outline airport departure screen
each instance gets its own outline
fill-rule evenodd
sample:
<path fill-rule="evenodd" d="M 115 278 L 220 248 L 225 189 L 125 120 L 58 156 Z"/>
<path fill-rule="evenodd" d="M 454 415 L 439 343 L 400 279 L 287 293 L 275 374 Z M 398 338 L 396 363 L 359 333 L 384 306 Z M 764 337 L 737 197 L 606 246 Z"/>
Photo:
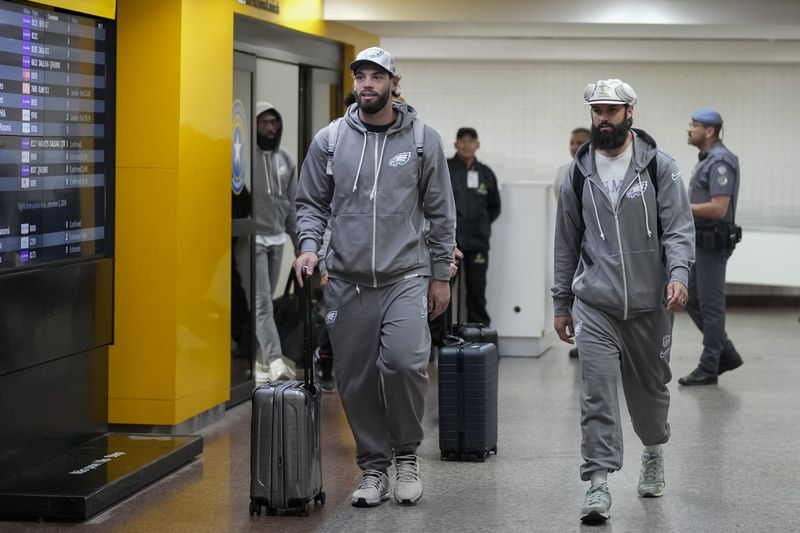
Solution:
<path fill-rule="evenodd" d="M 107 21 L 0 0 L 0 272 L 68 260 L 105 256 L 112 235 L 106 235 L 106 186 L 114 168 L 107 168 L 106 133 L 107 95 Z"/>

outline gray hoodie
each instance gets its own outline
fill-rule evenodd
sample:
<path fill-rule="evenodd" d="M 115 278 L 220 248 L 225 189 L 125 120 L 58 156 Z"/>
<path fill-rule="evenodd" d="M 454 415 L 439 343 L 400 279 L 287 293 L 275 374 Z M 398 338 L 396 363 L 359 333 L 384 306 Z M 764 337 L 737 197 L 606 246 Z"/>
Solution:
<path fill-rule="evenodd" d="M 293 242 L 295 248 L 297 248 L 295 225 L 296 216 L 294 199 L 297 185 L 296 166 L 289 152 L 280 146 L 283 124 L 281 114 L 268 102 L 257 102 L 257 116 L 270 109 L 276 116 L 281 125 L 277 140 L 277 147 L 273 150 L 263 150 L 254 142 L 254 165 L 253 178 L 255 182 L 254 208 L 256 231 L 259 235 L 275 236 L 287 232 Z"/>
<path fill-rule="evenodd" d="M 297 231 L 302 251 L 318 252 L 329 217 L 331 234 L 326 263 L 329 276 L 373 287 L 388 285 L 410 275 L 432 275 L 435 280 L 449 281 L 449 267 L 455 240 L 455 210 L 447 163 L 440 136 L 433 128 L 425 127 L 422 161 L 417 154 L 412 125 L 416 112 L 409 106 L 395 102 L 398 118 L 385 134 L 368 132 L 358 117 L 357 104 L 349 108 L 338 134 L 332 176 L 326 175 L 328 133 L 325 127 L 315 136 L 302 167 L 297 194 Z M 423 231 L 425 219 L 429 219 L 431 228 L 427 243 Z"/>
<path fill-rule="evenodd" d="M 556 219 L 554 285 L 552 292 L 556 316 L 569 315 L 574 296 L 623 320 L 665 306 L 667 282 L 676 281 L 688 285 L 689 271 L 694 260 L 694 225 L 686 190 L 673 158 L 657 149 L 655 141 L 641 130 L 634 130 L 633 157 L 622 184 L 617 205 L 612 205 L 601 179 L 595 170 L 593 147 L 589 142 L 580 149 L 561 186 Z M 573 185 L 576 166 L 585 177 L 580 212 Z M 658 176 L 649 176 L 647 166 L 653 157 L 658 158 Z M 581 219 L 586 224 L 582 239 L 580 235 Z M 658 182 L 657 201 L 652 179 Z"/>

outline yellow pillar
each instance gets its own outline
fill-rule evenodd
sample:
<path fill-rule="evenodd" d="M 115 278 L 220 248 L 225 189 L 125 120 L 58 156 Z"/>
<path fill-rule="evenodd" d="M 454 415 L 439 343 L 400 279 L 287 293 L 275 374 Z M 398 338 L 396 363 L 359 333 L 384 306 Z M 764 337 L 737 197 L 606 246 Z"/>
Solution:
<path fill-rule="evenodd" d="M 230 384 L 230 244 L 232 95 L 234 14 L 239 14 L 345 43 L 345 61 L 349 63 L 354 51 L 377 43 L 376 36 L 339 24 L 322 21 L 322 0 L 290 0 L 281 3 L 282 14 L 275 14 L 231 0 L 117 0 L 117 137 L 115 287 L 115 342 L 109 352 L 109 423 L 174 426 L 228 400 Z"/>
<path fill-rule="evenodd" d="M 109 423 L 116 424 L 175 425 L 228 400 L 230 383 L 230 138 L 231 127 L 233 15 L 229 3 L 218 0 L 118 0 L 116 234 L 115 309 L 115 342 L 109 353 Z"/>

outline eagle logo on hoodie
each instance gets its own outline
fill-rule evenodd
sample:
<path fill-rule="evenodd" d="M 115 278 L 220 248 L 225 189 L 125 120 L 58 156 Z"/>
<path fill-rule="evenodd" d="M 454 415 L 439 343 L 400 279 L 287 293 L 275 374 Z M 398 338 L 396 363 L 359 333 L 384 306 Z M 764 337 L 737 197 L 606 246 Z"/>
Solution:
<path fill-rule="evenodd" d="M 411 156 L 411 152 L 402 152 L 392 157 L 388 163 L 390 167 L 396 167 L 404 165 L 409 161 Z"/>
<path fill-rule="evenodd" d="M 643 181 L 636 183 L 630 187 L 626 195 L 628 197 L 633 199 L 643 194 L 646 190 L 648 185 L 648 181 Z"/>

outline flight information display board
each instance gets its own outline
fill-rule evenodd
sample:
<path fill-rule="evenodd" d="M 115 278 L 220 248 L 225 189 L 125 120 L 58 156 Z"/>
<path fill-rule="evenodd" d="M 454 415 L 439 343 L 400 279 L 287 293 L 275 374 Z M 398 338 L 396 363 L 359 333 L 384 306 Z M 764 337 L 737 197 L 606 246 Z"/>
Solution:
<path fill-rule="evenodd" d="M 108 54 L 109 21 L 0 0 L 0 272 L 66 260 L 105 256 L 110 249 L 111 235 L 107 230 L 109 181 L 113 180 L 113 131 L 107 131 L 111 117 Z"/>

